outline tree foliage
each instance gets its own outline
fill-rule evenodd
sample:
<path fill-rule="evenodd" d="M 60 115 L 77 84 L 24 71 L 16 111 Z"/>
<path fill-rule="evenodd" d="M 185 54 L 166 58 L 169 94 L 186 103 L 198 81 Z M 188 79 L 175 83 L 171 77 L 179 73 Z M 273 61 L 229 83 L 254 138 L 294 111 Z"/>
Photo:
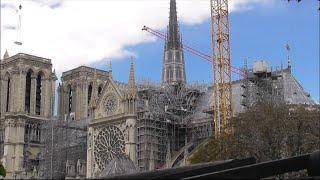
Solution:
<path fill-rule="evenodd" d="M 6 176 L 6 171 L 2 164 L 0 162 L 0 178 L 1 176 L 4 177 Z"/>
<path fill-rule="evenodd" d="M 239 115 L 231 120 L 230 126 L 233 130 L 233 134 L 221 134 L 219 137 L 210 139 L 208 143 L 198 148 L 189 159 L 191 163 L 196 163 L 220 160 L 233 159 L 241 159 L 247 157 L 255 157 L 258 162 L 290 157 L 315 151 L 320 147 L 320 130 L 319 119 L 320 119 L 319 106 L 312 106 L 314 107 L 299 105 L 279 105 L 261 104 L 252 108 L 248 111 Z"/>

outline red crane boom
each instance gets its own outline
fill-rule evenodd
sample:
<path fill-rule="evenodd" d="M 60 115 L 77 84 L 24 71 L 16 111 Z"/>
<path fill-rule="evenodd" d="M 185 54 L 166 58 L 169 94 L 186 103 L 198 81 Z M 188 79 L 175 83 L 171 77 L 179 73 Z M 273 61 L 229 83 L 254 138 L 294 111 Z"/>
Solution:
<path fill-rule="evenodd" d="M 191 47 L 184 44 L 183 43 L 182 48 L 190 53 L 200 57 L 203 59 L 209 61 L 207 62 L 212 62 L 212 57 L 209 55 L 203 53 L 199 51 L 192 48 Z M 161 39 L 166 40 L 167 37 L 163 33 L 152 29 L 146 26 L 143 26 L 142 30 L 145 31 L 149 32 L 149 33 L 154 35 Z M 231 68 L 232 72 L 236 73 L 242 76 L 243 77 L 245 77 L 245 72 L 240 69 L 236 67 L 234 67 L 229 64 L 229 65 Z"/>

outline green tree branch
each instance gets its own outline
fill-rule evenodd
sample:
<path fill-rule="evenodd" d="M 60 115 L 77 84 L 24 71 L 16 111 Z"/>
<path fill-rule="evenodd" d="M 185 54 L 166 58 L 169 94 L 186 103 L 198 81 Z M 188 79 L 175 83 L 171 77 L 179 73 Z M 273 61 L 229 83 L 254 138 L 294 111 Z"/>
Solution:
<path fill-rule="evenodd" d="M 228 126 L 233 127 L 234 134 L 221 134 L 219 137 L 210 139 L 207 143 L 196 149 L 189 159 L 191 163 L 198 163 L 212 161 L 231 159 L 242 159 L 246 157 L 255 157 L 258 162 L 266 161 L 299 155 L 312 152 L 318 149 L 320 145 L 320 131 L 319 133 L 320 124 L 319 120 L 320 116 L 320 106 L 318 105 L 313 107 L 301 105 L 287 105 L 257 104 L 248 111 L 237 116 L 231 119 L 231 124 Z"/>
<path fill-rule="evenodd" d="M 0 176 L 5 177 L 6 175 L 6 171 L 2 164 L 0 162 Z"/>

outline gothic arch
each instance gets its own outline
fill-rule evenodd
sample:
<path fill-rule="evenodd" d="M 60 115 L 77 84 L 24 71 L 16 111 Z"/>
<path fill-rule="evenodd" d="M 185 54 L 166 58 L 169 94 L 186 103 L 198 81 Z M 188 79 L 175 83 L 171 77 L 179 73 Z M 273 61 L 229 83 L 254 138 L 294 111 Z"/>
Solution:
<path fill-rule="evenodd" d="M 33 71 L 37 73 L 34 74 L 39 75 L 40 74 L 43 80 L 44 79 L 48 79 L 49 76 L 47 72 L 45 71 L 40 70 L 36 72 L 35 70 Z"/>
<path fill-rule="evenodd" d="M 10 72 L 8 70 L 5 74 L 4 79 L 5 80 L 7 81 L 11 76 Z"/>
<path fill-rule="evenodd" d="M 168 71 L 169 76 L 168 80 L 173 80 L 174 72 L 173 71 L 173 67 L 170 66 L 168 69 L 169 73 Z"/>
<path fill-rule="evenodd" d="M 43 71 L 39 71 L 37 74 L 37 76 L 41 76 L 41 79 L 45 79 L 46 77 L 46 75 Z"/>
<path fill-rule="evenodd" d="M 98 96 L 99 98 L 102 93 L 103 88 L 103 84 L 100 84 L 98 87 Z"/>
<path fill-rule="evenodd" d="M 32 74 L 34 74 L 35 70 L 34 72 L 33 68 L 29 68 L 25 71 L 28 73 L 29 72 Z"/>
<path fill-rule="evenodd" d="M 67 111 L 69 115 L 72 111 L 72 105 L 74 104 L 72 104 L 74 93 L 74 89 L 72 85 L 70 84 L 69 83 L 66 87 L 67 97 L 67 103 L 68 111 Z"/>
<path fill-rule="evenodd" d="M 35 100 L 36 104 L 36 110 L 35 108 L 36 115 L 41 115 L 41 105 L 43 90 L 43 80 L 45 76 L 45 74 L 41 71 L 39 71 L 36 76 L 36 102 Z"/>
<path fill-rule="evenodd" d="M 32 78 L 34 74 L 34 71 L 32 69 L 28 69 L 26 74 L 25 91 L 25 111 L 28 113 L 30 113 L 31 101 L 31 96 L 32 82 Z"/>
<path fill-rule="evenodd" d="M 176 76 L 179 80 L 182 79 L 181 73 L 181 69 L 179 68 L 177 68 L 176 72 Z"/>
<path fill-rule="evenodd" d="M 11 90 L 11 76 L 9 72 L 6 72 L 4 78 L 6 82 L 6 104 L 5 102 L 6 106 L 6 112 L 9 112 L 10 108 L 10 102 L 11 96 L 10 98 L 11 94 L 10 92 Z"/>
<path fill-rule="evenodd" d="M 88 105 L 90 102 L 92 97 L 93 89 L 92 83 L 90 83 L 88 87 Z"/>
<path fill-rule="evenodd" d="M 27 74 L 30 70 L 33 74 L 35 74 L 39 73 L 37 72 L 35 68 L 30 66 L 31 67 L 27 67 L 24 69 Z M 35 73 L 36 71 L 37 73 Z"/>

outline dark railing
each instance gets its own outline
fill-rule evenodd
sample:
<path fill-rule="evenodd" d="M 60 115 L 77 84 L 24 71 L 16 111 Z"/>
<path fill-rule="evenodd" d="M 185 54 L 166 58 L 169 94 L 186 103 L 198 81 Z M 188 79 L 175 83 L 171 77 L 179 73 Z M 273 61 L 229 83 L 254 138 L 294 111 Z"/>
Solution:
<path fill-rule="evenodd" d="M 239 160 L 229 160 L 221 162 L 205 163 L 188 166 L 174 168 L 154 171 L 131 174 L 117 176 L 107 177 L 105 178 L 116 179 L 228 179 L 232 178 L 253 179 L 257 179 L 275 176 L 281 174 L 303 170 L 307 170 L 309 177 L 316 177 L 320 178 L 320 150 L 313 153 L 284 159 L 269 161 L 268 162 L 256 163 L 255 158 L 250 158 Z"/>

